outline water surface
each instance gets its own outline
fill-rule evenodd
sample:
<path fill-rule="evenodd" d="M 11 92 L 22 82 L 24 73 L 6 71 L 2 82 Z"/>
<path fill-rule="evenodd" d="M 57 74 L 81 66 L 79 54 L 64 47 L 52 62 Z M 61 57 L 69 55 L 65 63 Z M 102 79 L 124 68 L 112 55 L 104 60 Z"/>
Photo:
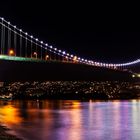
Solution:
<path fill-rule="evenodd" d="M 35 101 L 25 101 L 17 100 L 8 102 L 0 101 L 0 122 L 4 125 L 11 129 L 10 133 L 14 134 L 26 140 L 140 140 L 140 100 L 112 101 L 93 101 L 91 100 L 86 102 L 71 100 L 59 100 L 55 101 L 51 100 Z"/>

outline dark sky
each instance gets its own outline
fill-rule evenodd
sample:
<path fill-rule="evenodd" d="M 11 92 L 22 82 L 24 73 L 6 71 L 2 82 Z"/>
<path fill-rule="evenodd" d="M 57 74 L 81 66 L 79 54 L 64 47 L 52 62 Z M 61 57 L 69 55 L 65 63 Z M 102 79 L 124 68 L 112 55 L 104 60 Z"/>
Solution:
<path fill-rule="evenodd" d="M 94 4 L 95 3 L 67 2 L 55 2 L 53 1 L 49 2 L 34 0 L 35 1 L 30 0 L 26 1 L 18 0 L 10 0 L 8 1 L 1 2 L 0 16 L 1 16 L 10 21 L 29 33 L 31 33 L 36 37 L 53 45 L 60 49 L 64 49 L 69 52 L 82 56 L 86 58 L 107 62 L 125 62 L 137 59 L 140 53 L 139 51 L 140 41 L 140 33 L 136 27 L 138 18 L 134 16 L 137 11 L 132 11 L 131 7 L 128 7 L 128 9 L 124 9 L 124 6 L 115 8 L 114 6 L 105 6 L 104 3 Z"/>

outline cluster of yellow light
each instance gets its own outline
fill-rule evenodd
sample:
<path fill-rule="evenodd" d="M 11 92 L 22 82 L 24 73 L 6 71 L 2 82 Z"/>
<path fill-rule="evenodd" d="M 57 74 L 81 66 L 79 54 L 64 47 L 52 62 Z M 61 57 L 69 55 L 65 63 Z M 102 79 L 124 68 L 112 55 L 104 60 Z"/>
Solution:
<path fill-rule="evenodd" d="M 2 115 L 2 117 L 0 117 L 0 120 L 1 121 L 5 123 L 10 125 L 11 124 L 12 125 L 21 123 L 22 119 L 18 116 L 21 116 L 19 115 L 19 111 L 15 108 L 10 105 L 6 105 L 6 106 L 0 108 L 0 116 Z"/>
<path fill-rule="evenodd" d="M 133 74 L 132 76 L 133 78 L 137 77 L 140 78 L 140 74 Z"/>
<path fill-rule="evenodd" d="M 73 101 L 72 103 L 72 107 L 75 108 L 80 108 L 81 106 L 80 107 L 81 103 L 78 101 Z"/>

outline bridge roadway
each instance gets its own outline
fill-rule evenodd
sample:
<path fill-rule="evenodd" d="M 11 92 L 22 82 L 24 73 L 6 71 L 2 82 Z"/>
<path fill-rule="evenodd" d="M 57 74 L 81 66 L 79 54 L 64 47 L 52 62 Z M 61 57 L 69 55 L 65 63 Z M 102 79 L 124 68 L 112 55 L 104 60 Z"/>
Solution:
<path fill-rule="evenodd" d="M 28 58 L 12 57 L 0 55 L 0 81 L 37 81 L 42 80 L 40 81 L 55 80 L 121 80 L 125 81 L 130 80 L 132 79 L 132 75 L 130 73 L 121 71 L 98 67 L 86 65 L 84 64 L 68 63 L 53 61 L 45 61 Z"/>

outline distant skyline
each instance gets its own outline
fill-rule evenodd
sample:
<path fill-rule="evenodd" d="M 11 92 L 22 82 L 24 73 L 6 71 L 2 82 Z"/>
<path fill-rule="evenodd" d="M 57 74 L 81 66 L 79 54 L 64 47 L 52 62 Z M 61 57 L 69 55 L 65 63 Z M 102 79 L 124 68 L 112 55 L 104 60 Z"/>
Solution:
<path fill-rule="evenodd" d="M 139 58 L 140 32 L 131 30 L 131 26 L 128 21 L 123 18 L 123 16 L 113 13 L 107 9 L 98 8 L 87 5 L 82 5 L 74 3 L 55 3 L 57 2 L 52 3 L 44 2 L 40 3 L 40 1 L 34 1 L 30 0 L 30 2 L 23 1 L 19 1 L 15 0 L 16 1 L 9 0 L 9 1 L 1 3 L 2 7 L 0 12 L 3 17 L 10 21 L 29 33 L 30 33 L 41 40 L 45 41 L 50 44 L 56 47 L 86 58 L 91 59 L 98 61 L 111 62 L 123 62 L 132 61 Z M 104 11 L 99 10 L 101 9 Z"/>

